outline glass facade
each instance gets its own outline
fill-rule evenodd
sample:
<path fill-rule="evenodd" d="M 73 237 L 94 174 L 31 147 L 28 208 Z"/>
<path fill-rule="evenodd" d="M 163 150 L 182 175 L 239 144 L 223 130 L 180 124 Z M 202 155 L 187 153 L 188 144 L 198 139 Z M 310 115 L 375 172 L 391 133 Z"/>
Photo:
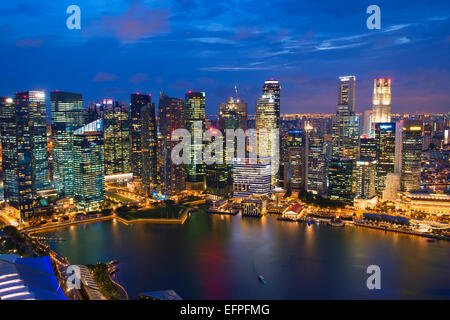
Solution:
<path fill-rule="evenodd" d="M 405 120 L 402 129 L 402 149 L 401 172 L 401 191 L 411 191 L 420 190 L 420 182 L 421 162 L 423 138 L 423 122 L 419 120 Z"/>
<path fill-rule="evenodd" d="M 99 210 L 105 198 L 105 183 L 104 150 L 103 119 L 99 119 L 74 131 L 74 144 L 73 151 L 74 157 L 75 199 L 79 209 L 88 211 Z"/>
<path fill-rule="evenodd" d="M 52 134 L 53 148 L 53 158 L 54 162 L 53 181 L 55 187 L 60 195 L 69 197 L 74 195 L 74 165 L 73 142 L 73 132 L 83 125 L 83 114 L 82 95 L 77 93 L 61 92 L 57 91 L 50 94 L 51 108 Z"/>
<path fill-rule="evenodd" d="M 205 129 L 205 119 L 206 115 L 205 110 L 205 106 L 206 100 L 204 92 L 195 92 L 189 91 L 185 96 L 185 101 L 184 112 L 186 129 L 191 133 L 191 164 L 187 165 L 186 172 L 187 175 L 188 189 L 203 190 L 205 189 L 206 167 L 203 161 L 199 159 L 202 155 L 204 147 L 203 140 L 203 132 Z"/>
<path fill-rule="evenodd" d="M 393 173 L 395 168 L 396 124 L 394 123 L 377 123 L 375 126 L 375 138 L 377 146 L 377 151 L 376 180 L 376 192 L 378 196 L 382 196 L 383 191 L 385 190 L 386 184 L 386 178 L 389 173 Z"/>
<path fill-rule="evenodd" d="M 172 142 L 171 140 L 172 132 L 179 128 L 184 128 L 184 105 L 182 99 L 169 97 L 162 92 L 161 91 L 159 101 L 159 106 L 158 110 L 159 114 L 159 125 L 162 142 L 159 151 L 159 171 L 162 191 L 170 195 L 177 194 L 185 189 L 185 169 L 184 165 L 176 165 L 172 163 L 171 154 L 173 147 L 179 142 Z"/>

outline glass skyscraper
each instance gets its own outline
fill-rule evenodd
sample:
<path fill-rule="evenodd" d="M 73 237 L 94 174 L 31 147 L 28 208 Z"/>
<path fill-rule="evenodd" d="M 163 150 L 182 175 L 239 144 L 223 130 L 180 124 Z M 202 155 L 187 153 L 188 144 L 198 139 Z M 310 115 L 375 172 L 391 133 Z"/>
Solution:
<path fill-rule="evenodd" d="M 83 115 L 82 94 L 56 91 L 50 94 L 51 108 L 52 131 L 53 149 L 54 169 L 53 180 L 55 187 L 60 195 L 70 197 L 74 195 L 74 162 L 73 145 L 74 131 L 83 125 Z"/>
<path fill-rule="evenodd" d="M 407 191 L 420 190 L 420 182 L 421 162 L 423 138 L 423 122 L 420 120 L 405 120 L 402 127 L 402 136 L 401 169 L 401 191 Z"/>
<path fill-rule="evenodd" d="M 277 126 L 278 129 L 280 126 L 280 97 L 281 87 L 278 80 L 272 79 L 270 79 L 265 81 L 263 88 L 263 95 L 270 96 L 272 97 L 273 101 L 275 115 Z"/>
<path fill-rule="evenodd" d="M 160 133 L 162 137 L 162 143 L 159 150 L 159 169 L 162 191 L 170 195 L 177 194 L 185 189 L 185 169 L 184 165 L 176 165 L 172 163 L 171 153 L 173 148 L 178 142 L 171 141 L 172 133 L 175 130 L 179 128 L 184 128 L 184 107 L 183 100 L 179 98 L 172 98 L 161 92 L 160 94 L 158 111 L 159 115 L 159 123 Z"/>
<path fill-rule="evenodd" d="M 391 122 L 391 79 L 379 78 L 375 79 L 374 78 L 373 100 L 373 123 L 387 123 Z"/>
<path fill-rule="evenodd" d="M 353 173 L 354 161 L 351 159 L 347 159 L 343 158 L 339 159 L 334 158 L 329 161 L 329 166 L 328 170 L 329 178 L 328 193 L 331 199 L 343 201 L 349 203 L 351 203 L 354 197 L 353 188 Z"/>
<path fill-rule="evenodd" d="M 9 97 L 0 97 L 0 128 L 2 148 L 3 181 L 4 189 L 4 198 L 7 203 L 19 211 L 21 221 L 27 220 L 33 216 L 33 201 L 32 156 L 32 139 L 29 124 L 30 115 L 29 110 L 25 104 L 15 104 L 14 99 Z"/>
<path fill-rule="evenodd" d="M 104 151 L 103 119 L 99 119 L 74 131 L 74 135 L 73 152 L 74 156 L 75 198 L 79 209 L 90 211 L 99 209 L 105 198 L 105 184 Z"/>
<path fill-rule="evenodd" d="M 127 106 L 117 102 L 115 102 L 111 107 L 106 110 L 103 116 L 104 120 L 105 166 L 106 175 L 122 174 L 130 172 L 130 124 L 128 108 Z"/>
<path fill-rule="evenodd" d="M 47 143 L 45 93 L 44 91 L 28 91 L 15 94 L 15 98 L 1 98 L 1 134 L 4 177 L 4 198 L 11 205 L 19 210 L 21 219 L 26 220 L 33 217 L 33 204 L 38 193 L 49 188 Z"/>
<path fill-rule="evenodd" d="M 377 147 L 377 151 L 376 180 L 376 192 L 378 196 L 382 196 L 382 194 L 386 186 L 386 178 L 389 173 L 393 173 L 395 168 L 395 157 L 396 135 L 396 123 L 377 123 L 375 126 L 375 139 Z"/>
<path fill-rule="evenodd" d="M 356 76 L 343 76 L 339 77 L 338 90 L 338 102 L 336 110 L 336 114 L 341 115 L 354 115 L 355 111 L 355 94 Z"/>
<path fill-rule="evenodd" d="M 206 119 L 205 106 L 206 101 L 205 92 L 196 92 L 188 91 L 185 96 L 185 101 L 184 112 L 186 129 L 191 133 L 191 163 L 187 167 L 187 188 L 191 190 L 205 190 L 206 167 L 202 159 L 202 155 L 204 147 L 203 138 L 203 132 L 205 129 L 205 117 Z"/>

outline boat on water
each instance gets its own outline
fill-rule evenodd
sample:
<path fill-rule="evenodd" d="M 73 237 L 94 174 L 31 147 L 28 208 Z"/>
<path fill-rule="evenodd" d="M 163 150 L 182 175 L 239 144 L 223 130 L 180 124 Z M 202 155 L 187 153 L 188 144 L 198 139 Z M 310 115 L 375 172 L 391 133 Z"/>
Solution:
<path fill-rule="evenodd" d="M 263 284 L 267 284 L 267 282 L 262 275 L 257 275 L 258 280 Z"/>
<path fill-rule="evenodd" d="M 334 218 L 332 219 L 327 223 L 331 226 L 336 227 L 341 227 L 345 226 L 345 222 L 339 218 Z"/>

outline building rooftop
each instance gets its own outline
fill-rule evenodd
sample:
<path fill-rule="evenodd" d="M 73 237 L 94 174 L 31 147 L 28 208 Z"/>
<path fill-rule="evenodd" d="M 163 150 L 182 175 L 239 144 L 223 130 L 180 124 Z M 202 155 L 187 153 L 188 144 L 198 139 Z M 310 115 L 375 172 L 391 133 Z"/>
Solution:
<path fill-rule="evenodd" d="M 10 255 L 0 255 L 0 300 L 68 300 L 64 294 L 53 271 L 49 256 L 41 257 L 22 258 L 17 255 L 12 254 Z"/>

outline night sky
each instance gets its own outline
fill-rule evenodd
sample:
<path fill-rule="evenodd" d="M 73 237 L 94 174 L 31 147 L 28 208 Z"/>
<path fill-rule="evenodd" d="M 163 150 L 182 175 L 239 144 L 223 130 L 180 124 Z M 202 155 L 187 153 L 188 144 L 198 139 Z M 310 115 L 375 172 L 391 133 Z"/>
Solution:
<path fill-rule="evenodd" d="M 371 107 L 371 94 L 374 77 L 392 77 L 392 112 L 448 112 L 450 108 L 450 0 L 435 1 L 411 0 L 399 1 L 271 0 L 250 1 L 182 0 L 178 1 L 76 0 L 33 1 L 29 0 L 5 0 L 0 2 L 0 95 L 11 96 L 17 91 L 33 89 L 62 90 L 82 93 L 85 103 L 111 97 L 129 103 L 129 94 L 133 92 L 152 93 L 156 103 L 161 90 L 174 97 L 183 97 L 187 90 L 207 91 L 207 113 L 217 113 L 217 104 L 235 94 L 233 88 L 236 83 L 242 98 L 249 103 L 249 111 L 253 112 L 255 103 L 265 79 L 278 78 L 282 86 L 281 113 L 333 112 L 337 101 L 337 77 L 343 75 L 357 75 L 356 111 L 360 112 Z M 71 3 L 81 7 L 81 30 L 68 30 L 66 26 L 66 9 Z M 366 26 L 366 7 L 376 3 L 381 9 L 381 30 L 369 30 Z"/>

